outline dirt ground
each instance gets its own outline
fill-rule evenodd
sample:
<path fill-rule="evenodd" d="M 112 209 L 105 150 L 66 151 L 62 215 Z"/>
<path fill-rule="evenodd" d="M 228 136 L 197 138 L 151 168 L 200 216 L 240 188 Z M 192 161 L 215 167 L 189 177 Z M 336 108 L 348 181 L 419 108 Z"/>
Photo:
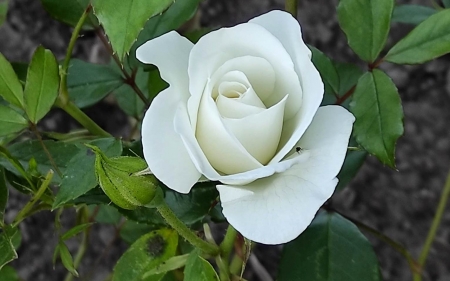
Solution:
<path fill-rule="evenodd" d="M 398 172 L 383 166 L 373 157 L 369 157 L 350 186 L 335 196 L 332 201 L 333 206 L 342 213 L 357 219 L 384 233 L 408 248 L 414 256 L 418 256 L 430 225 L 450 166 L 450 80 L 449 55 L 421 66 L 398 66 L 386 63 L 381 67 L 394 79 L 402 98 L 405 115 L 405 135 L 399 140 L 396 154 Z M 37 0 L 11 0 L 7 22 L 0 29 L 0 50 L 10 61 L 28 61 L 36 46 L 41 44 L 53 51 L 59 59 L 63 58 L 70 35 L 70 29 L 48 17 Z M 23 238 L 18 260 L 13 263 L 23 280 L 63 280 L 65 273 L 59 264 L 54 270 L 51 261 L 52 252 L 57 240 L 54 234 L 52 213 L 42 213 L 24 221 L 21 227 Z M 333 59 L 344 62 L 358 62 L 357 58 L 347 46 L 345 37 L 337 23 L 335 8 L 339 0 L 302 0 L 299 5 L 299 18 L 306 42 L 318 48 Z M 201 24 L 205 26 L 228 26 L 245 21 L 270 10 L 283 8 L 283 0 L 205 0 L 201 5 Z M 95 273 L 83 280 L 103 280 L 108 274 L 120 254 L 127 246 L 121 242 L 113 242 L 110 251 L 96 265 L 96 260 L 114 236 L 114 227 L 105 225 L 95 227 L 88 252 L 80 270 L 85 274 L 95 266 Z M 427 262 L 424 281 L 450 281 L 450 211 L 448 207 Z M 407 281 L 412 279 L 406 261 L 388 245 L 367 234 L 374 246 L 380 262 L 384 279 L 391 281 Z M 104 104 L 88 111 L 94 119 L 118 136 L 127 125 L 127 119 L 118 108 L 110 104 Z M 104 56 L 94 36 L 87 34 L 75 47 L 75 56 L 92 61 L 101 61 Z M 271 275 L 275 274 L 280 247 L 258 246 L 255 252 L 258 259 Z M 67 130 L 74 126 L 64 114 L 56 110 L 43 126 Z M 394 24 L 388 43 L 389 47 L 410 30 L 411 26 Z M 266 281 L 260 272 L 257 261 L 253 260 L 248 269 L 247 278 L 253 281 Z M 17 194 L 12 196 L 7 215 L 12 218 L 23 203 L 24 198 Z M 429 0 L 397 1 L 396 2 L 429 5 Z M 108 112 L 108 118 L 97 112 Z"/>

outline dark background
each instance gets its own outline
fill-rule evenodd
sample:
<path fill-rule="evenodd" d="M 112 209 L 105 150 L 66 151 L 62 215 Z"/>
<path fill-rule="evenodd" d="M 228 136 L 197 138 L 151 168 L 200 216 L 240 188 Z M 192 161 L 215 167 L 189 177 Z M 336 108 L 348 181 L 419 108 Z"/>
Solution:
<path fill-rule="evenodd" d="M 349 187 L 333 197 L 332 204 L 338 211 L 357 219 L 384 233 L 408 248 L 414 256 L 418 256 L 432 220 L 450 165 L 450 145 L 449 141 L 450 127 L 450 84 L 449 55 L 421 66 L 399 66 L 386 63 L 381 66 L 393 79 L 399 89 L 405 114 L 405 133 L 398 143 L 396 157 L 398 171 L 383 166 L 373 157 L 368 157 L 362 168 Z M 0 29 L 0 51 L 11 61 L 29 61 L 35 48 L 40 44 L 52 50 L 59 60 L 63 58 L 71 33 L 70 28 L 51 19 L 46 13 L 38 0 L 11 0 L 6 23 Z M 47 211 L 27 219 L 21 226 L 23 241 L 19 253 L 19 260 L 12 263 L 24 280 L 63 280 L 66 272 L 59 263 L 53 270 L 51 259 L 57 239 L 54 233 L 53 215 Z M 306 42 L 318 48 L 336 61 L 357 63 L 364 67 L 348 47 L 345 36 L 339 29 L 335 10 L 338 0 L 301 0 L 299 6 L 299 18 Z M 201 26 L 228 26 L 240 23 L 270 10 L 283 8 L 283 0 L 208 0 L 202 2 L 199 16 Z M 83 280 L 104 280 L 127 245 L 116 239 L 116 231 L 113 226 L 96 225 L 90 239 L 90 246 L 80 269 L 81 276 L 89 276 Z M 450 214 L 447 210 L 429 256 L 424 275 L 427 281 L 450 281 Z M 367 234 L 377 253 L 385 280 L 405 281 L 412 279 L 406 261 L 388 245 Z M 102 126 L 116 135 L 121 135 L 129 129 L 127 117 L 117 108 L 112 99 L 107 99 L 98 106 L 88 109 L 89 114 Z M 86 34 L 76 45 L 74 56 L 97 63 L 105 62 L 108 57 L 100 42 L 92 34 Z M 275 276 L 281 247 L 256 246 L 256 257 L 271 275 Z M 76 124 L 61 112 L 55 111 L 39 125 L 48 129 L 68 130 Z M 27 198 L 13 192 L 7 210 L 7 218 L 13 218 Z M 411 29 L 409 25 L 393 24 L 387 47 L 391 46 Z M 247 279 L 267 281 L 254 258 L 247 269 Z M 431 4 L 428 0 L 396 1 L 402 3 Z M 65 216 L 69 226 L 74 213 Z M 69 244 L 70 250 L 76 250 L 77 243 Z"/>

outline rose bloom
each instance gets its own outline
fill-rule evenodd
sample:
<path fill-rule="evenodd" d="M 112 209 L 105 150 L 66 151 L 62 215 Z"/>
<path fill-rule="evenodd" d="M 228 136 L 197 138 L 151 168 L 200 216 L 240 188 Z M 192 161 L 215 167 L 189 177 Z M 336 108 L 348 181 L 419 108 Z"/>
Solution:
<path fill-rule="evenodd" d="M 194 184 L 202 177 L 222 183 L 217 185 L 224 214 L 230 224 L 248 239 L 265 244 L 278 244 L 287 242 L 297 237 L 311 222 L 318 210 L 332 194 L 338 182 L 337 176 L 345 157 L 354 118 L 347 110 L 339 106 L 319 106 L 323 98 L 324 86 L 318 71 L 311 62 L 311 53 L 303 41 L 299 24 L 290 14 L 280 11 L 273 11 L 239 25 L 211 32 L 201 38 L 195 45 L 174 31 L 142 44 L 137 51 L 137 57 L 140 61 L 157 66 L 162 77 L 170 86 L 154 99 L 143 120 L 142 127 L 142 140 L 145 159 L 154 175 L 168 187 L 181 193 L 188 193 Z"/>

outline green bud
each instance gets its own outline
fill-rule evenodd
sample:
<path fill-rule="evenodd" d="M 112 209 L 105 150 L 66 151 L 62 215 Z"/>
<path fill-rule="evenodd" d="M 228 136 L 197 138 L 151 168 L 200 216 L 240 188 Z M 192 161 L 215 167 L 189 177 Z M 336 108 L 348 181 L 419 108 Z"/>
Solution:
<path fill-rule="evenodd" d="M 121 156 L 112 158 L 109 158 L 97 147 L 85 144 L 90 147 L 96 155 L 95 166 L 96 176 L 100 186 L 104 192 L 111 200 L 115 204 L 121 208 L 131 210 L 151 203 L 157 193 L 158 187 L 158 183 L 156 179 L 153 175 L 141 175 L 135 174 L 147 168 L 146 162 L 142 159 L 138 157 Z"/>

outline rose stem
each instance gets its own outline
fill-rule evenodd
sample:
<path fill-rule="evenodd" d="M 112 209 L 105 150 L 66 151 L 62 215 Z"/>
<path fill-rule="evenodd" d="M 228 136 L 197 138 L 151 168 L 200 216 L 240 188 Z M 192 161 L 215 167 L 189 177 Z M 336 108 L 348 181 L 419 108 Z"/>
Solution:
<path fill-rule="evenodd" d="M 285 10 L 290 13 L 291 13 L 294 18 L 297 18 L 297 12 L 298 0 L 286 0 L 285 3 Z"/>
<path fill-rule="evenodd" d="M 194 246 L 198 248 L 205 253 L 214 256 L 216 256 L 221 252 L 218 246 L 211 243 L 207 242 L 199 237 L 182 222 L 172 211 L 163 199 L 161 203 L 157 208 L 158 211 L 168 224 L 190 243 Z"/>
<path fill-rule="evenodd" d="M 83 24 L 92 8 L 93 7 L 89 4 L 86 8 L 75 27 L 70 40 L 69 43 L 64 61 L 60 71 L 60 92 L 58 98 L 54 104 L 62 109 L 77 121 L 83 126 L 91 133 L 95 135 L 106 137 L 110 137 L 112 135 L 105 131 L 99 126 L 74 104 L 70 100 L 68 92 L 67 81 L 67 77 L 69 65 L 74 46 L 77 39 L 82 28 Z"/>

